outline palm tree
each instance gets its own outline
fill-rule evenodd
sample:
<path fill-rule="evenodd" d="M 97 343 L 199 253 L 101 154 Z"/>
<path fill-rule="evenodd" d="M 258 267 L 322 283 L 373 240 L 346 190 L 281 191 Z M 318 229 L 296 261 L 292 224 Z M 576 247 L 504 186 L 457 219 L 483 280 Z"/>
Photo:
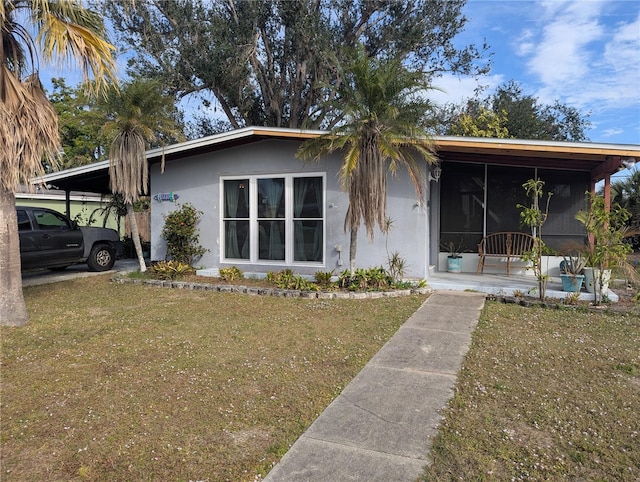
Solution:
<path fill-rule="evenodd" d="M 160 139 L 173 140 L 183 140 L 183 135 L 180 129 L 173 98 L 163 95 L 161 85 L 156 81 L 141 79 L 136 79 L 122 86 L 118 89 L 112 88 L 101 107 L 108 120 L 103 129 L 107 137 L 112 139 L 109 151 L 110 164 L 109 171 L 111 192 L 121 195 L 126 206 L 131 228 L 132 239 L 136 250 L 141 272 L 146 271 L 134 209 L 134 203 L 143 195 L 147 193 L 148 183 L 148 164 L 146 158 L 146 149 L 155 145 Z"/>
<path fill-rule="evenodd" d="M 45 173 L 45 165 L 55 167 L 59 161 L 60 143 L 56 113 L 47 99 L 37 71 L 40 59 L 46 61 L 75 59 L 79 65 L 86 81 L 92 74 L 96 81 L 93 85 L 99 92 L 104 86 L 105 78 L 114 78 L 115 66 L 113 55 L 115 48 L 107 41 L 102 16 L 85 8 L 81 0 L 0 0 L 0 262 L 0 325 L 22 326 L 29 322 L 22 292 L 22 286 L 18 231 L 14 193 L 20 184 L 29 184 L 31 178 Z"/>
<path fill-rule="evenodd" d="M 363 221 L 369 240 L 373 240 L 376 223 L 383 232 L 386 224 L 387 174 L 395 174 L 399 166 L 406 168 L 411 179 L 418 199 L 423 200 L 425 187 L 422 161 L 431 164 L 437 162 L 432 143 L 423 127 L 426 113 L 432 108 L 423 95 L 429 87 L 422 73 L 410 71 L 403 66 L 400 60 L 371 58 L 361 46 L 356 51 L 351 63 L 344 68 L 340 68 L 340 85 L 337 98 L 332 103 L 340 119 L 339 124 L 328 133 L 307 141 L 299 148 L 297 155 L 300 159 L 317 161 L 322 156 L 339 150 L 345 152 L 340 174 L 343 189 L 349 193 L 349 203 L 344 225 L 345 232 L 350 230 L 350 271 L 355 269 L 358 230 Z"/>

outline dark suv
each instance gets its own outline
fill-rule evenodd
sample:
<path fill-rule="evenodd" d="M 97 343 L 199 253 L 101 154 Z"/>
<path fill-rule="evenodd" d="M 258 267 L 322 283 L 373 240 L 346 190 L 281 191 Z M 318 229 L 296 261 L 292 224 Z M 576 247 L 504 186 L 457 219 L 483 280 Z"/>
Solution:
<path fill-rule="evenodd" d="M 20 243 L 21 262 L 23 271 L 40 268 L 57 269 L 63 269 L 73 264 L 86 262 L 91 271 L 106 271 L 111 269 L 115 262 L 117 254 L 123 249 L 118 233 L 113 229 L 94 227 L 82 227 L 62 214 L 47 208 L 20 206 L 16 206 Z"/>

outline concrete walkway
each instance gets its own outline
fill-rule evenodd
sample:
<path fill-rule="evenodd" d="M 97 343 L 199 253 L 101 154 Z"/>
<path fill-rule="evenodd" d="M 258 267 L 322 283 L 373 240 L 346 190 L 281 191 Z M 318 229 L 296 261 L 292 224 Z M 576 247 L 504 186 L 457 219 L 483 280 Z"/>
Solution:
<path fill-rule="evenodd" d="M 297 441 L 264 480 L 270 482 L 284 481 L 289 482 L 315 481 L 322 482 L 363 481 L 372 482 L 415 481 L 421 474 L 427 462 L 432 438 L 442 417 L 441 410 L 452 396 L 457 373 L 470 345 L 471 336 L 485 301 L 485 294 L 447 291 L 435 291 L 427 300 L 405 323 Z"/>

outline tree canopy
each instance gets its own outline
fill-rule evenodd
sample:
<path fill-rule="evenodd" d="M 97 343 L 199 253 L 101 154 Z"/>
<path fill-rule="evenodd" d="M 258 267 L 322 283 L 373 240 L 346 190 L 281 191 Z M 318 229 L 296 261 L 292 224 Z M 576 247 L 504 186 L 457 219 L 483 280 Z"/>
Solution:
<path fill-rule="evenodd" d="M 555 100 L 553 104 L 543 104 L 536 97 L 524 93 L 520 84 L 512 80 L 498 87 L 495 92 L 482 98 L 478 97 L 466 101 L 459 105 L 453 104 L 445 105 L 440 111 L 435 129 L 437 133 L 445 135 L 462 135 L 482 137 L 491 137 L 580 142 L 589 140 L 585 132 L 591 125 L 588 120 L 589 114 L 583 114 L 577 109 Z"/>
<path fill-rule="evenodd" d="M 364 223 L 369 240 L 373 238 L 375 225 L 384 230 L 388 219 L 386 212 L 388 173 L 395 174 L 399 167 L 406 169 L 413 183 L 418 199 L 423 200 L 425 188 L 423 174 L 426 163 L 436 163 L 436 158 L 431 141 L 424 130 L 425 118 L 431 107 L 425 96 L 428 85 L 423 74 L 408 70 L 398 59 L 381 60 L 367 55 L 364 46 L 356 49 L 350 62 L 346 63 L 340 72 L 341 82 L 333 103 L 339 105 L 343 115 L 341 124 L 325 135 L 309 140 L 302 144 L 296 155 L 302 159 L 318 161 L 324 155 L 337 151 L 344 152 L 344 158 L 340 171 L 343 188 L 349 195 L 349 204 L 345 219 L 344 229 L 350 231 L 350 270 L 354 271 L 357 239 L 360 224 Z"/>
<path fill-rule="evenodd" d="M 49 97 L 58 115 L 62 150 L 61 159 L 63 169 L 75 167 L 107 159 L 111 140 L 108 135 L 107 128 L 113 125 L 113 120 L 123 116 L 125 109 L 131 109 L 130 103 L 144 103 L 144 115 L 156 117 L 150 121 L 156 131 L 148 140 L 148 149 L 184 140 L 182 115 L 174 103 L 174 98 L 166 94 L 164 89 L 156 81 L 152 82 L 144 79 L 135 79 L 122 85 L 123 93 L 112 85 L 106 95 L 98 98 L 88 96 L 84 85 L 80 84 L 73 88 L 66 85 L 64 79 L 52 78 L 53 89 Z M 131 98 L 137 89 L 136 96 L 145 98 Z"/>
<path fill-rule="evenodd" d="M 467 0 L 259 0 L 148 0 L 144 2 L 105 2 L 105 10 L 119 35 L 122 47 L 137 52 L 129 61 L 130 71 L 151 78 L 159 78 L 172 89 L 178 99 L 193 95 L 201 96 L 203 104 L 219 107 L 234 128 L 252 125 L 298 128 L 332 128 L 339 120 L 326 101 L 335 97 L 340 83 L 337 66 L 357 44 L 363 44 L 369 56 L 398 59 L 430 78 L 445 72 L 472 74 L 485 72 L 489 66 L 482 58 L 486 45 L 479 48 L 472 45 L 460 48 L 453 41 L 467 21 L 461 10 Z"/>

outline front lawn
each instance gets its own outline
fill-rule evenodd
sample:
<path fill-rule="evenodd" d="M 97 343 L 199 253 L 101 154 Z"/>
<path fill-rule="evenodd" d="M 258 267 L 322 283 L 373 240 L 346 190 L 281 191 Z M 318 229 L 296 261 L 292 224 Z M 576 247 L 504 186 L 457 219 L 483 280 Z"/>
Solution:
<path fill-rule="evenodd" d="M 622 312 L 579 311 L 529 308 L 492 302 L 487 304 L 473 336 L 472 346 L 459 375 L 455 395 L 445 413 L 446 417 L 434 442 L 431 467 L 426 471 L 423 480 L 538 480 L 569 481 L 640 480 L 640 317 L 636 311 Z"/>
<path fill-rule="evenodd" d="M 31 321 L 25 328 L 2 328 L 1 479 L 8 481 L 63 481 L 84 480 L 119 481 L 167 480 L 250 481 L 266 473 L 305 429 L 424 300 L 426 296 L 356 300 L 299 299 L 172 289 L 110 282 L 106 275 L 24 289 Z"/>

